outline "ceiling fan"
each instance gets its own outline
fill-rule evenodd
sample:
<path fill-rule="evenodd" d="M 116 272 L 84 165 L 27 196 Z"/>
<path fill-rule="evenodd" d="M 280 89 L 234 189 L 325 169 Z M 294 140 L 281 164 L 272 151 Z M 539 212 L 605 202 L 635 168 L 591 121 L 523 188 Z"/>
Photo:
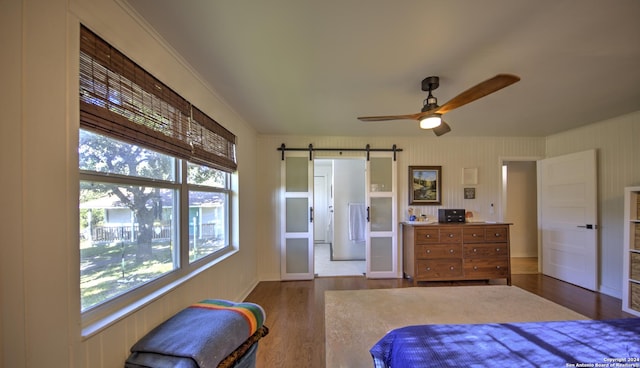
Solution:
<path fill-rule="evenodd" d="M 520 77 L 510 74 L 499 74 L 474 86 L 459 94 L 441 106 L 437 105 L 437 99 L 432 95 L 432 91 L 438 88 L 439 84 L 439 77 L 433 76 L 425 78 L 422 82 L 422 90 L 428 92 L 427 99 L 424 100 L 421 112 L 412 114 L 402 115 L 376 116 L 371 116 L 357 117 L 362 121 L 414 120 L 419 121 L 421 129 L 432 129 L 436 136 L 440 136 L 452 130 L 449 125 L 441 119 L 442 115 L 454 109 L 462 106 L 499 90 L 519 81 Z"/>

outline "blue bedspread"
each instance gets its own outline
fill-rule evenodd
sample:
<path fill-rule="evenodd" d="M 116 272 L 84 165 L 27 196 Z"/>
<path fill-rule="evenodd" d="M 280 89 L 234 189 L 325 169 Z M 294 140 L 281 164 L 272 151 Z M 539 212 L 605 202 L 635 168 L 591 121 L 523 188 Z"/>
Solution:
<path fill-rule="evenodd" d="M 370 349 L 376 368 L 431 367 L 640 367 L 640 319 L 636 318 L 603 321 L 586 320 L 575 321 L 531 322 L 494 324 L 422 325 L 404 327 L 389 332 Z"/>

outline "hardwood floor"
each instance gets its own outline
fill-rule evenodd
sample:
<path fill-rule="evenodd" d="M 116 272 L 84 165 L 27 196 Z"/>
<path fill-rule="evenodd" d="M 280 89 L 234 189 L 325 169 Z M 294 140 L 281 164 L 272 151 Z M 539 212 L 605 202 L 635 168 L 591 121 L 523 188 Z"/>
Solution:
<path fill-rule="evenodd" d="M 539 272 L 538 267 L 538 257 L 511 257 L 510 262 L 511 269 L 513 274 L 536 274 Z"/>
<path fill-rule="evenodd" d="M 265 325 L 269 328 L 270 333 L 259 342 L 256 367 L 260 368 L 273 367 L 294 367 L 325 368 L 324 291 L 329 290 L 377 289 L 386 288 L 400 288 L 413 286 L 409 280 L 396 279 L 388 280 L 368 280 L 363 277 L 326 277 L 308 281 L 260 282 L 245 300 L 260 304 L 265 310 L 267 317 Z M 593 319 L 609 319 L 633 317 L 621 311 L 621 300 L 597 293 L 539 274 L 518 274 L 511 277 L 513 285 L 548 299 Z"/>

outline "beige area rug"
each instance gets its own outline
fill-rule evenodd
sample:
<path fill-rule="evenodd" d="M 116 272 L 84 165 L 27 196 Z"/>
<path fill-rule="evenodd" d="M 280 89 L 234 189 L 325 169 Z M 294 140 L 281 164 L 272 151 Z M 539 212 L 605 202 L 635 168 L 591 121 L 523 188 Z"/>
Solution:
<path fill-rule="evenodd" d="M 325 321 L 326 367 L 346 367 L 353 368 L 374 366 L 369 350 L 385 333 L 393 329 L 409 325 L 428 324 L 467 324 L 589 319 L 583 315 L 514 286 L 498 285 L 481 286 L 431 287 L 419 287 L 388 289 L 325 291 Z"/>

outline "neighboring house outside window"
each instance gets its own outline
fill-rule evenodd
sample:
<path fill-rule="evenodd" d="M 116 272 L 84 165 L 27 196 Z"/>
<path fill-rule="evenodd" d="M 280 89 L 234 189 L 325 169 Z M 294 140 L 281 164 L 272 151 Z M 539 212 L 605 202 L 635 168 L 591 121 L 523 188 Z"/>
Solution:
<path fill-rule="evenodd" d="M 166 275 L 182 276 L 231 249 L 230 243 L 231 173 L 236 170 L 235 153 L 235 136 L 87 29 L 82 26 L 80 62 L 80 128 L 79 137 L 80 203 L 79 209 L 80 237 L 80 270 L 81 306 L 83 313 L 134 294 L 133 301 L 167 283 Z"/>

